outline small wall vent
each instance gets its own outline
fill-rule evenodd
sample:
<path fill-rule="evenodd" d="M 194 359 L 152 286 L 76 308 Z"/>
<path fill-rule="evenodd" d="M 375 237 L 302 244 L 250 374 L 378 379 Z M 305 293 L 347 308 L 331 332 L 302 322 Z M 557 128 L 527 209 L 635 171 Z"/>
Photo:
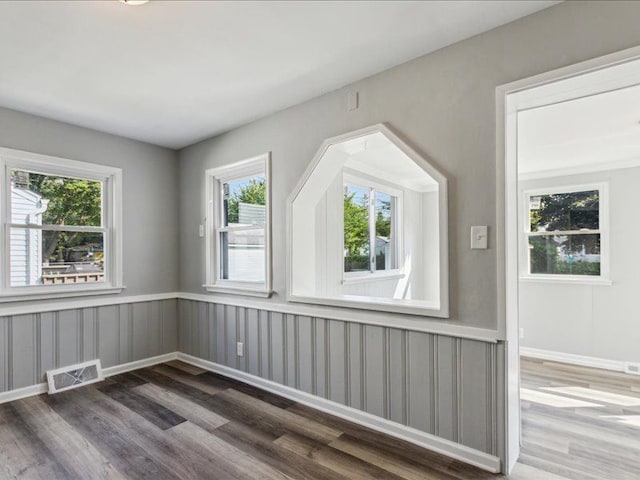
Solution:
<path fill-rule="evenodd" d="M 52 394 L 105 380 L 101 366 L 100 359 L 86 362 L 57 369 L 47 371 L 48 393 Z"/>
<path fill-rule="evenodd" d="M 625 373 L 636 375 L 640 375 L 640 364 L 636 363 L 627 362 L 626 364 L 625 362 Z"/>

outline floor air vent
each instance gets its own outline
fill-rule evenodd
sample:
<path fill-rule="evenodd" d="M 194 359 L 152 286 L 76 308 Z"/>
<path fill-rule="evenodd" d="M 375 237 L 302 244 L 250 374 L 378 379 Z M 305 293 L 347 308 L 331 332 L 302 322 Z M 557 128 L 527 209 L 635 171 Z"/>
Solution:
<path fill-rule="evenodd" d="M 104 377 L 99 359 L 91 361 L 65 367 L 53 370 L 47 371 L 48 393 L 52 394 L 89 384 L 98 382 L 104 380 Z"/>
<path fill-rule="evenodd" d="M 625 373 L 637 375 L 640 375 L 640 364 L 636 363 L 627 362 L 625 365 Z"/>

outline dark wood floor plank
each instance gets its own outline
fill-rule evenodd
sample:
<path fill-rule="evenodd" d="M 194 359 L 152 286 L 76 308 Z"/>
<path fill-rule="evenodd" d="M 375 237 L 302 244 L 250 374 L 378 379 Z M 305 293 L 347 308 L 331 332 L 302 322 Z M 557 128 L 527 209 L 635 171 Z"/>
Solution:
<path fill-rule="evenodd" d="M 315 480 L 343 480 L 347 478 L 307 458 L 296 454 L 274 443 L 274 436 L 249 427 L 237 422 L 230 422 L 216 430 L 215 434 L 227 442 L 268 464 L 279 469 L 292 478 Z"/>
<path fill-rule="evenodd" d="M 40 396 L 27 398 L 14 404 L 15 408 L 21 419 L 25 422 L 50 450 L 55 459 L 75 478 L 80 478 L 88 480 L 96 479 L 124 480 L 126 477 L 116 469 L 114 465 L 105 458 L 96 447 L 63 419 L 44 402 Z"/>
<path fill-rule="evenodd" d="M 174 380 L 200 390 L 213 396 L 228 387 L 220 387 L 212 384 L 204 380 L 201 375 L 196 376 L 192 375 L 186 375 L 183 371 L 164 364 L 152 368 L 153 371 Z"/>
<path fill-rule="evenodd" d="M 133 373 L 126 373 L 120 374 L 113 376 L 109 377 L 105 383 L 109 384 L 112 383 L 117 383 L 127 388 L 133 388 L 147 383 L 146 381 L 132 374 Z"/>
<path fill-rule="evenodd" d="M 411 461 L 416 461 L 428 468 L 451 476 L 460 480 L 476 480 L 493 479 L 495 475 L 464 463 L 422 448 L 413 444 L 347 421 L 335 416 L 322 412 L 301 404 L 297 404 L 287 409 L 301 416 L 312 418 L 316 421 L 340 430 L 367 446 L 399 457 Z"/>
<path fill-rule="evenodd" d="M 200 376 L 201 380 L 221 389 L 227 389 L 232 388 L 236 390 L 259 399 L 265 402 L 284 409 L 295 404 L 295 402 L 278 395 L 230 378 L 210 372 L 206 372 Z"/>
<path fill-rule="evenodd" d="M 0 409 L 0 475 L 4 478 L 23 478 L 48 480 L 52 478 L 77 478 L 59 462 L 46 444 L 30 426 L 24 422 L 15 406 L 11 404 L 1 404 Z"/>
<path fill-rule="evenodd" d="M 392 454 L 381 449 L 364 444 L 357 439 L 343 434 L 342 436 L 330 444 L 329 446 L 387 471 L 407 480 L 453 480 L 455 477 L 426 467 L 415 461 Z"/>
<path fill-rule="evenodd" d="M 111 405 L 90 395 L 91 386 L 60 393 L 42 399 L 46 403 L 98 449 L 120 471 L 124 472 L 129 478 L 156 480 L 166 480 L 178 478 L 187 478 L 185 472 L 166 464 L 164 455 L 146 441 L 137 428 L 135 414 L 121 405 L 96 391 L 102 397 L 109 400 Z M 196 474 L 192 470 L 187 473 Z"/>
<path fill-rule="evenodd" d="M 245 408 L 247 412 L 251 412 L 256 416 L 260 415 L 269 418 L 289 432 L 294 432 L 298 434 L 323 443 L 328 443 L 339 437 L 343 432 L 339 430 L 325 425 L 307 417 L 302 417 L 287 410 L 282 409 L 251 396 L 233 389 L 228 389 L 218 395 L 217 398 L 225 398 L 232 402 Z"/>
<path fill-rule="evenodd" d="M 175 360 L 164 363 L 167 365 L 177 369 L 181 370 L 186 373 L 192 375 L 199 375 L 206 372 L 206 370 L 199 367 L 193 366 L 195 365 L 188 364 L 179 360 Z"/>
<path fill-rule="evenodd" d="M 228 422 L 228 420 L 212 411 L 197 404 L 187 399 L 151 383 L 147 383 L 133 389 L 133 391 L 150 399 L 190 421 L 190 422 L 199 426 L 205 430 L 213 433 L 219 427 Z"/>
<path fill-rule="evenodd" d="M 98 387 L 99 391 L 112 398 L 155 425 L 162 430 L 166 430 L 186 421 L 186 419 L 173 411 L 168 409 L 152 400 L 131 390 L 119 384 L 112 384 Z"/>
<path fill-rule="evenodd" d="M 277 480 L 290 479 L 287 475 L 237 448 L 218 437 L 207 432 L 196 425 L 186 422 L 166 433 L 191 451 L 200 453 L 201 456 L 206 458 L 216 466 L 216 478 L 232 478 L 243 479 L 254 478 L 264 480 Z"/>
<path fill-rule="evenodd" d="M 331 447 L 302 436 L 292 433 L 288 433 L 275 441 L 274 443 L 303 457 L 311 459 L 319 464 L 328 468 L 348 478 L 361 480 L 380 479 L 399 480 L 402 478 L 392 473 Z"/>

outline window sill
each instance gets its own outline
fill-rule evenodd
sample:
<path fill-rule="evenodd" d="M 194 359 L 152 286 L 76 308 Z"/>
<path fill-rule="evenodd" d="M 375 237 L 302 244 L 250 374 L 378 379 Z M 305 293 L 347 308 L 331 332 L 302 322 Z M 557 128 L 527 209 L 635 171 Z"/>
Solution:
<path fill-rule="evenodd" d="M 99 295 L 120 294 L 126 287 L 124 286 L 103 286 L 95 288 L 74 288 L 66 287 L 63 289 L 55 289 L 37 292 L 8 292 L 0 295 L 0 303 L 17 302 L 43 300 L 74 297 Z M 41 287 L 27 287 L 30 288 L 43 288 Z"/>
<path fill-rule="evenodd" d="M 365 274 L 358 274 L 351 276 L 344 276 L 341 284 L 346 284 L 361 283 L 379 281 L 387 280 L 392 279 L 400 279 L 405 277 L 405 274 L 398 270 L 394 270 L 386 273 L 379 273 L 373 274 L 369 273 Z"/>
<path fill-rule="evenodd" d="M 246 287 L 239 286 L 213 285 L 202 285 L 208 292 L 215 293 L 223 293 L 237 295 L 241 295 L 264 298 L 270 298 L 274 292 L 271 290 L 257 289 Z"/>
<path fill-rule="evenodd" d="M 522 282 L 530 283 L 549 284 L 581 285 L 590 286 L 612 286 L 613 282 L 608 279 L 598 277 L 598 278 L 563 277 L 545 276 L 522 276 L 518 279 Z"/>

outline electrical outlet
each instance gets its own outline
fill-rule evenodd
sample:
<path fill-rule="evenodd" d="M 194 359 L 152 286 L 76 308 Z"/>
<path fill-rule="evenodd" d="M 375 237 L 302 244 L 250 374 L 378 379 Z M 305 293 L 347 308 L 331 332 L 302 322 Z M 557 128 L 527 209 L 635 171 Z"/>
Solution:
<path fill-rule="evenodd" d="M 237 342 L 237 355 L 241 357 L 245 356 L 244 355 L 244 343 L 242 342 Z"/>
<path fill-rule="evenodd" d="M 524 339 L 525 335 L 525 331 L 524 328 L 520 328 L 519 331 L 519 337 L 520 339 Z"/>
<path fill-rule="evenodd" d="M 200 224 L 202 225 L 199 225 L 199 237 L 204 237 L 205 233 L 204 229 L 204 225 Z"/>

